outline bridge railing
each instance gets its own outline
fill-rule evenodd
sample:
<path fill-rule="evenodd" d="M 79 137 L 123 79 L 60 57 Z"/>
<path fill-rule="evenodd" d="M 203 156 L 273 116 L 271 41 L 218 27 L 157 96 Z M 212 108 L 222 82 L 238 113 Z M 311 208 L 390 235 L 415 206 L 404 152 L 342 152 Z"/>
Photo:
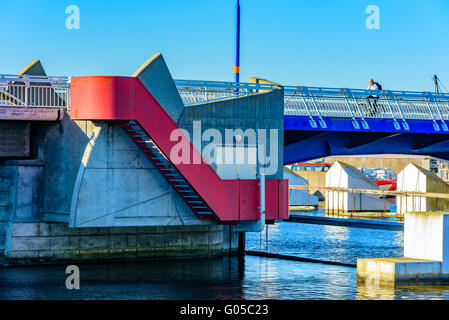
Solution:
<path fill-rule="evenodd" d="M 271 90 L 278 86 L 268 84 L 248 83 L 223 82 L 215 81 L 186 80 L 174 80 L 182 99 L 185 105 L 191 105 L 238 97 L 245 96 L 258 93 L 262 91 Z"/>
<path fill-rule="evenodd" d="M 434 121 L 435 130 L 440 124 L 445 132 L 449 129 L 445 122 L 449 119 L 449 94 L 422 92 L 384 90 L 380 91 L 372 91 L 359 89 L 331 88 L 296 86 L 284 86 L 285 115 L 309 116 L 311 124 L 316 124 L 315 118 L 325 128 L 323 117 L 335 117 L 352 118 L 355 123 L 361 120 L 362 126 L 366 125 L 365 119 L 373 118 L 386 119 L 393 119 L 395 126 L 400 127 L 399 122 L 406 128 L 408 119 L 426 119 Z M 70 80 L 66 77 L 17 75 L 0 75 L 0 106 L 45 107 L 70 108 Z M 190 105 L 250 95 L 278 88 L 278 85 L 269 84 L 190 80 L 174 80 L 183 101 L 186 105 Z"/>
<path fill-rule="evenodd" d="M 338 117 L 351 118 L 355 120 L 362 120 L 362 125 L 366 118 L 394 119 L 396 125 L 400 120 L 407 127 L 406 120 L 415 119 L 424 119 L 433 120 L 437 127 L 437 121 L 442 121 L 443 129 L 448 130 L 444 121 L 449 120 L 449 95 L 440 93 L 404 91 L 349 89 L 309 87 L 298 87 L 284 86 L 285 98 L 285 115 L 296 115 L 309 116 L 312 121 L 315 116 L 322 121 L 322 117 Z"/>
<path fill-rule="evenodd" d="M 439 127 L 437 120 L 445 130 L 449 129 L 444 121 L 449 120 L 449 94 L 423 92 L 382 90 L 380 91 L 357 89 L 312 87 L 298 86 L 284 86 L 285 114 L 290 115 L 308 116 L 312 125 L 317 127 L 315 119 L 325 128 L 323 117 L 333 117 L 352 118 L 355 126 L 361 120 L 362 126 L 367 127 L 365 119 L 373 118 L 382 119 L 393 119 L 396 128 L 400 128 L 399 122 L 402 122 L 403 128 L 408 129 L 407 119 L 426 119 L 434 121 L 434 128 Z M 266 84 L 184 80 L 174 80 L 185 104 L 190 105 L 248 95 L 274 89 L 276 85 Z"/>
<path fill-rule="evenodd" d="M 69 79 L 65 77 L 39 76 L 19 75 L 0 75 L 0 106 L 17 107 L 22 107 L 69 108 L 70 90 Z"/>

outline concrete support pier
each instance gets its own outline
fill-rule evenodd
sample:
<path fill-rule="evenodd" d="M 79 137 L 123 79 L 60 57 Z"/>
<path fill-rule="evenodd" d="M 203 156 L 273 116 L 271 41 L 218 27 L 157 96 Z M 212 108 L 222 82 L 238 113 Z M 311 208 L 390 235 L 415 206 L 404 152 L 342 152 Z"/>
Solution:
<path fill-rule="evenodd" d="M 0 116 L 0 153 L 0 266 L 75 262 L 199 258 L 244 254 L 245 230 L 236 225 L 220 224 L 219 221 L 200 219 L 124 129 L 112 121 L 77 120 L 72 111 L 55 109 L 57 117 L 47 118 L 31 116 L 5 120 Z M 283 149 L 283 88 L 246 96 L 238 96 L 218 101 L 185 106 L 161 54 L 155 54 L 134 74 L 175 122 L 193 137 L 197 122 L 205 129 L 214 129 L 224 137 L 229 130 L 240 137 L 263 129 L 270 133 L 263 142 L 274 164 L 269 179 L 282 179 Z M 247 162 L 238 165 L 247 167 L 245 179 L 255 179 L 256 166 L 250 166 Z M 46 75 L 42 67 L 38 61 L 31 63 L 33 74 Z M 214 165 L 213 169 L 224 179 L 224 166 Z M 239 147 L 250 149 L 249 141 L 243 140 Z M 226 145 L 213 140 L 217 149 Z M 199 144 L 198 151 L 207 146 Z M 231 168 L 238 173 L 241 168 Z M 271 131 L 280 132 L 271 136 Z"/>
<path fill-rule="evenodd" d="M 383 284 L 391 285 L 424 284 L 449 284 L 449 214 L 446 210 L 448 201 L 440 199 L 410 196 L 402 197 L 397 199 L 399 212 L 405 213 L 404 222 L 404 257 L 400 258 L 357 259 L 357 275 L 359 283 L 372 285 Z M 434 174 L 413 164 L 409 164 L 398 176 L 398 191 L 441 192 L 445 193 L 448 189 L 448 185 Z"/>
<path fill-rule="evenodd" d="M 390 285 L 388 286 L 401 285 L 432 284 L 445 284 L 449 283 L 449 214 L 441 212 L 440 213 L 410 212 L 405 214 L 404 231 L 404 257 L 398 258 L 389 258 L 357 259 L 357 278 L 359 284 L 374 285 Z"/>

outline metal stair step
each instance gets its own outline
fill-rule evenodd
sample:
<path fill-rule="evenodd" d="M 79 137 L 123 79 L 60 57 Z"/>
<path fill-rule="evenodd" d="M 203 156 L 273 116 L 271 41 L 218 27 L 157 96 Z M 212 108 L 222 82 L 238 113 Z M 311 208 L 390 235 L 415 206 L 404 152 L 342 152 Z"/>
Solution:
<path fill-rule="evenodd" d="M 135 135 L 132 135 L 132 138 L 149 138 L 148 135 L 144 134 L 139 134 Z"/>
<path fill-rule="evenodd" d="M 170 185 L 179 193 L 184 200 L 197 215 L 209 216 L 213 214 L 205 201 L 199 197 L 189 184 L 187 180 L 178 172 L 176 167 L 174 167 L 165 155 L 157 146 L 151 138 L 151 136 L 135 121 L 129 121 L 129 125 L 123 126 L 125 130 L 138 146 L 145 153 L 147 157 L 162 174 Z"/>

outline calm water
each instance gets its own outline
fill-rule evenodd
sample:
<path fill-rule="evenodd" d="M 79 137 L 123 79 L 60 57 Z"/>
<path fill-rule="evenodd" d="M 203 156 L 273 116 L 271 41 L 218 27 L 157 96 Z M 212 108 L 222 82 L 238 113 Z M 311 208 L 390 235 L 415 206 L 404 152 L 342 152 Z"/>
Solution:
<path fill-rule="evenodd" d="M 239 264 L 236 258 L 213 259 L 205 260 L 100 264 L 80 264 L 81 276 L 81 290 L 71 291 L 65 289 L 65 266 L 54 266 L 15 268 L 0 268 L 0 299 L 449 299 L 449 287 L 428 287 L 385 289 L 356 288 L 356 268 L 287 261 L 247 256 L 243 264 Z M 261 235 L 254 233 L 247 235 L 247 250 L 267 250 L 271 252 L 349 263 L 355 263 L 357 258 L 397 256 L 402 256 L 403 237 L 401 232 L 299 224 L 285 222 L 268 228 L 268 239 L 265 230 Z"/>

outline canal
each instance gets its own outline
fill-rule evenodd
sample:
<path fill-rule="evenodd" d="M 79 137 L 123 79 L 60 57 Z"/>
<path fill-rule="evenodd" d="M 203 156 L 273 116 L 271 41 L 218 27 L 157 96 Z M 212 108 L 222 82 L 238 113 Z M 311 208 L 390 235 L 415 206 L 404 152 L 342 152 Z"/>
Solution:
<path fill-rule="evenodd" d="M 0 299 L 297 299 L 449 299 L 449 287 L 406 287 L 393 289 L 357 288 L 356 268 L 246 256 L 242 265 L 237 258 L 210 259 L 202 260 L 91 264 L 79 265 L 81 273 L 81 289 L 72 291 L 65 288 L 65 265 L 9 268 L 0 268 Z M 291 223 L 285 222 L 268 227 L 268 239 L 265 229 L 261 234 L 253 233 L 247 234 L 246 246 L 248 250 L 266 251 L 294 256 L 346 263 L 356 263 L 357 258 L 402 256 L 403 236 L 401 232 Z"/>

